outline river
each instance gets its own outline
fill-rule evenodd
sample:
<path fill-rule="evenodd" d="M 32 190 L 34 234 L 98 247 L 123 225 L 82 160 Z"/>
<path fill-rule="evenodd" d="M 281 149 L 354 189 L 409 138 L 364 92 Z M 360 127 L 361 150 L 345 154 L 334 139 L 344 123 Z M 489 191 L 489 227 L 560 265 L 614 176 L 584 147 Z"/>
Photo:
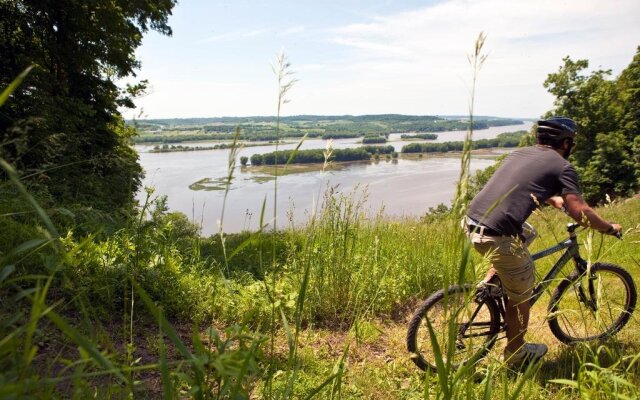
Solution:
<path fill-rule="evenodd" d="M 277 181 L 277 225 L 281 228 L 286 226 L 292 221 L 296 224 L 304 223 L 322 198 L 328 187 L 334 187 L 337 192 L 348 194 L 355 190 L 360 194 L 367 192 L 365 211 L 371 215 L 376 214 L 384 207 L 384 214 L 390 216 L 419 216 L 441 203 L 450 204 L 455 191 L 455 185 L 460 173 L 460 156 L 426 156 L 417 160 L 406 159 L 351 163 L 338 170 L 307 172 L 280 176 Z M 202 234 L 209 235 L 217 232 L 222 219 L 224 232 L 235 232 L 258 229 L 262 203 L 266 200 L 265 222 L 273 224 L 274 209 L 273 204 L 275 182 L 250 172 L 251 168 L 236 167 L 233 180 L 228 193 L 223 219 L 222 208 L 225 195 L 223 190 L 190 190 L 189 185 L 204 178 L 220 179 L 227 176 L 229 150 L 208 150 L 184 152 L 148 153 L 154 145 L 135 145 L 146 175 L 143 181 L 143 186 L 155 188 L 154 195 L 167 195 L 169 210 L 183 212 L 192 220 L 202 225 Z M 495 138 L 499 133 L 530 129 L 531 123 L 523 125 L 496 127 L 474 132 L 474 139 Z M 463 140 L 465 131 L 439 132 L 435 142 Z M 275 146 L 245 147 L 238 152 L 238 157 L 273 151 Z M 353 139 L 337 139 L 332 142 L 334 148 L 361 147 L 361 138 Z M 471 164 L 472 171 L 485 168 L 493 163 L 492 159 L 473 157 Z M 325 148 L 327 141 L 316 139 L 309 139 L 302 143 L 301 149 Z M 398 152 L 403 145 L 411 142 L 400 141 L 400 134 L 390 134 L 388 145 L 393 145 Z M 213 146 L 212 142 L 180 143 L 184 146 Z M 279 145 L 280 149 L 293 149 L 297 144 Z"/>

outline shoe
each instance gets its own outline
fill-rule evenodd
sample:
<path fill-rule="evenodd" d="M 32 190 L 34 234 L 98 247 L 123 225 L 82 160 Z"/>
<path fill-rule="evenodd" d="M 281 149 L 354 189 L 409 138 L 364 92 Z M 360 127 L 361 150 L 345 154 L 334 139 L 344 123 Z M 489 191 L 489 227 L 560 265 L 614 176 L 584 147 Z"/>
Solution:
<path fill-rule="evenodd" d="M 539 360 L 547 353 L 548 347 L 544 344 L 525 343 L 519 350 L 514 353 L 505 350 L 504 355 L 504 360 L 509 367 L 514 368 L 520 368 L 525 367 L 529 364 Z"/>

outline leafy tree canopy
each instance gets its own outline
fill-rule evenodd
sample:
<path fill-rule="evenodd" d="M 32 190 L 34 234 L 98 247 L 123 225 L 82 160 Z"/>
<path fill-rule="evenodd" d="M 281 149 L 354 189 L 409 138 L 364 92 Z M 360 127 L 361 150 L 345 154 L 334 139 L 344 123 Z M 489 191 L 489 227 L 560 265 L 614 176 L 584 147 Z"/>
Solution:
<path fill-rule="evenodd" d="M 119 90 L 114 81 L 127 76 L 134 76 L 139 64 L 134 52 L 141 43 L 143 34 L 151 29 L 167 35 L 172 33 L 167 21 L 176 0 L 1 0 L 0 8 L 0 86 L 4 87 L 25 68 L 33 64 L 37 65 L 23 85 L 0 111 L 0 156 L 14 164 L 31 185 L 49 193 L 57 201 L 87 205 L 104 210 L 131 206 L 142 176 L 136 153 L 126 143 L 133 132 L 125 125 L 117 107 L 133 107 L 133 97 L 145 88 L 145 82 Z"/>
<path fill-rule="evenodd" d="M 563 115 L 573 118 L 578 124 L 580 129 L 573 161 L 581 176 L 585 198 L 591 202 L 603 202 L 608 194 L 611 198 L 631 195 L 637 191 L 639 184 L 640 141 L 638 137 L 640 133 L 640 46 L 633 60 L 617 79 L 610 79 L 611 71 L 598 69 L 586 75 L 585 71 L 589 65 L 587 60 L 574 61 L 568 57 L 563 58 L 564 63 L 556 73 L 549 74 L 544 84 L 548 91 L 555 96 L 554 109 L 546 115 Z"/>

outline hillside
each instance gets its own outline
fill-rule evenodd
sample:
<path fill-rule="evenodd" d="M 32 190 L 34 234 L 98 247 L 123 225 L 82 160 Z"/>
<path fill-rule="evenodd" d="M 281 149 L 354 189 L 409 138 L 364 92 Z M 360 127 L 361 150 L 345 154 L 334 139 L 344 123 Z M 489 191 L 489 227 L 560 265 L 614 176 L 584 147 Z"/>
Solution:
<path fill-rule="evenodd" d="M 234 138 L 236 129 L 239 129 L 239 140 L 268 141 L 284 138 L 308 136 L 307 137 L 337 138 L 358 137 L 370 135 L 386 135 L 390 133 L 423 132 L 439 132 L 455 130 L 466 130 L 469 126 L 468 118 L 451 118 L 432 116 L 419 116 L 392 114 L 383 115 L 341 116 L 321 116 L 309 115 L 280 117 L 279 132 L 276 128 L 277 120 L 275 116 L 167 119 L 144 120 L 128 121 L 128 125 L 135 126 L 140 134 L 131 139 L 136 143 L 161 142 L 165 143 L 201 140 L 230 140 Z M 474 121 L 474 129 L 486 129 L 490 127 L 523 124 L 522 120 L 492 117 L 478 118 Z"/>
<path fill-rule="evenodd" d="M 180 387 L 191 388 L 203 385 L 227 398 L 232 393 L 273 396 L 287 392 L 293 397 L 340 392 L 346 398 L 419 398 L 424 389 L 439 390 L 437 377 L 426 378 L 414 367 L 403 345 L 407 319 L 420 300 L 457 277 L 462 244 L 457 218 L 434 214 L 424 220 L 364 219 L 360 210 L 362 192 L 348 196 L 327 192 L 322 211 L 304 227 L 274 233 L 248 233 L 225 236 L 224 249 L 218 237 L 198 238 L 197 231 L 182 215 L 165 212 L 161 201 L 150 202 L 142 211 L 150 217 L 106 237 L 64 238 L 36 247 L 17 246 L 9 256 L 20 268 L 5 267 L 1 289 L 7 302 L 1 320 L 16 320 L 12 328 L 18 335 L 1 347 L 19 357 L 29 348 L 36 357 L 24 358 L 24 373 L 41 375 L 37 385 L 20 379 L 25 394 L 52 393 L 65 397 L 67 376 L 115 393 L 131 390 L 141 397 L 160 397 Z M 498 392 L 513 393 L 515 383 L 523 382 L 531 398 L 578 398 L 577 393 L 552 379 L 596 379 L 600 382 L 629 382 L 620 389 L 631 395 L 640 381 L 640 374 L 630 356 L 640 353 L 639 323 L 637 317 L 613 340 L 604 343 L 604 348 L 565 347 L 551 336 L 545 322 L 546 297 L 534 308 L 530 336 L 548 343 L 552 350 L 533 379 L 511 377 L 498 361 L 499 350 L 492 351 L 487 363 L 477 369 L 480 376 L 463 377 L 458 386 L 466 391 L 479 392 L 491 386 Z M 604 260 L 625 266 L 637 280 L 640 268 L 635 259 L 640 200 L 634 199 L 600 208 L 599 212 L 629 228 L 623 241 L 597 234 L 586 242 L 592 261 Z M 532 250 L 548 247 L 562 237 L 567 217 L 550 209 L 532 217 L 541 234 Z M 35 306 L 32 310 L 10 300 L 22 291 L 16 282 L 28 286 L 42 279 L 25 271 L 45 277 L 49 286 L 37 286 L 31 295 Z M 469 282 L 475 281 L 486 265 L 476 257 L 465 275 Z M 166 373 L 180 385 L 160 388 Z M 537 266 L 540 274 L 550 267 L 553 257 Z M 79 362 L 66 368 L 64 359 Z M 587 361 L 600 367 L 585 370 Z M 120 378 L 133 386 L 120 387 Z M 46 312 L 46 305 L 57 305 L 54 310 Z M 198 327 L 196 337 L 189 334 L 193 327 Z M 159 320 L 163 336 L 157 336 Z"/>

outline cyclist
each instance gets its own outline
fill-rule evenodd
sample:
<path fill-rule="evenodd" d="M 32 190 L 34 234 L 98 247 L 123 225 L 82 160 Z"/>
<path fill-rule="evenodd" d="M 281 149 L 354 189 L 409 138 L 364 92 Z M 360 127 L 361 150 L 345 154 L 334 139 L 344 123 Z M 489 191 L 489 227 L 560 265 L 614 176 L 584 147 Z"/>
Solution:
<path fill-rule="evenodd" d="M 582 198 L 576 171 L 567 160 L 575 146 L 577 124 L 567 117 L 554 117 L 537 121 L 537 145 L 516 150 L 508 155 L 486 185 L 470 204 L 466 219 L 466 231 L 477 251 L 490 257 L 492 265 L 482 285 L 487 283 L 497 271 L 508 298 L 506 312 L 506 327 L 507 343 L 504 353 L 504 360 L 510 367 L 517 367 L 539 359 L 547 353 L 547 346 L 543 344 L 525 343 L 524 337 L 528 326 L 530 310 L 529 300 L 534 282 L 533 263 L 527 247 L 536 234 L 525 221 L 535 209 L 544 203 L 560 208 L 564 207 L 568 215 L 581 224 L 607 234 L 616 235 L 621 229 L 621 225 L 604 221 Z"/>

